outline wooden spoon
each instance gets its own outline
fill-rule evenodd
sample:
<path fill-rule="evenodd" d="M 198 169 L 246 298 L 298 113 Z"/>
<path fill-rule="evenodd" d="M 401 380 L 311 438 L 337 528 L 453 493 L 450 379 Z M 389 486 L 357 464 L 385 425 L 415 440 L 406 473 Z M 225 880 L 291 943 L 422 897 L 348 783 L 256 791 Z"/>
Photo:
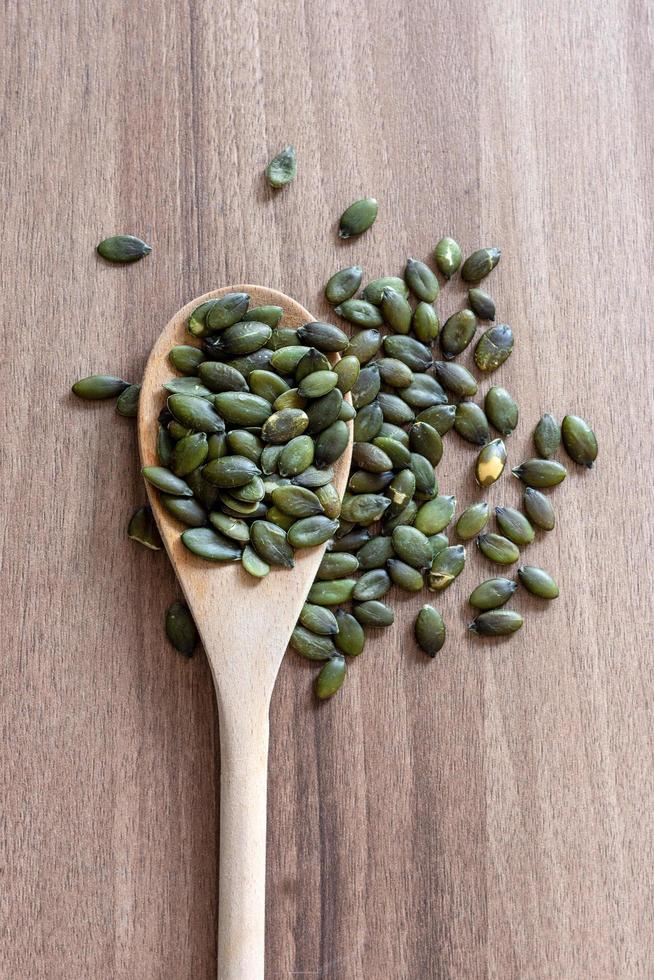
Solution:
<path fill-rule="evenodd" d="M 291 633 L 319 565 L 325 546 L 298 552 L 294 570 L 273 568 L 267 577 L 258 581 L 249 576 L 238 563 L 210 563 L 191 554 L 179 538 L 184 528 L 160 504 L 157 492 L 147 483 L 148 495 L 164 544 L 198 628 L 213 674 L 219 715 L 221 756 L 218 980 L 262 980 L 264 972 L 266 809 L 270 701 L 275 681 Z M 190 302 L 171 319 L 154 346 L 147 364 L 140 394 L 138 429 L 141 459 L 143 466 L 159 464 L 156 453 L 157 417 L 164 404 L 162 384 L 175 374 L 166 357 L 176 344 L 191 344 L 195 341 L 186 331 L 188 316 L 199 303 L 235 290 L 250 293 L 251 306 L 278 305 L 284 309 L 283 326 L 297 327 L 314 319 L 302 306 L 280 292 L 259 286 L 239 285 L 212 291 Z M 352 443 L 335 466 L 334 482 L 341 496 L 347 483 Z"/>

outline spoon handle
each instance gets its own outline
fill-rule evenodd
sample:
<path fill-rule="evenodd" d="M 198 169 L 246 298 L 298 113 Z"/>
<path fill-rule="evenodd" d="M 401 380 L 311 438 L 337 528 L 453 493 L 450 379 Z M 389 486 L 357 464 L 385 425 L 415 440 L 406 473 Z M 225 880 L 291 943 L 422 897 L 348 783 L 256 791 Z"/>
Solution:
<path fill-rule="evenodd" d="M 269 736 L 268 703 L 221 706 L 220 715 L 221 774 L 220 811 L 218 942 L 218 980 L 264 980 L 265 940 L 266 809 L 268 748 Z"/>

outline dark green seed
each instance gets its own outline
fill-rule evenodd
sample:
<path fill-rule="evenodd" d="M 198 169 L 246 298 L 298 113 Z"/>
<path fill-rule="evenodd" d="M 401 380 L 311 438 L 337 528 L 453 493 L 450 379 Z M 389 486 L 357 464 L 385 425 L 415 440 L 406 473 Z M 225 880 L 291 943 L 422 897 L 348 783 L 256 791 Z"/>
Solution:
<path fill-rule="evenodd" d="M 567 453 L 577 464 L 591 468 L 598 454 L 597 440 L 593 431 L 583 418 L 572 415 L 566 415 L 563 420 L 561 429 L 564 446 Z"/>
<path fill-rule="evenodd" d="M 371 329 L 363 330 L 352 338 L 344 352 L 344 356 L 355 356 L 361 365 L 367 363 L 380 349 L 382 342 L 382 337 L 380 331 L 372 327 Z"/>
<path fill-rule="evenodd" d="M 355 442 L 352 451 L 352 459 L 353 465 L 372 473 L 380 473 L 392 469 L 393 467 L 392 461 L 386 453 L 377 446 L 369 443 Z"/>
<path fill-rule="evenodd" d="M 174 419 L 168 423 L 168 431 L 172 439 L 177 441 L 193 433 L 193 429 L 182 425 Z"/>
<path fill-rule="evenodd" d="M 514 543 L 521 547 L 530 543 L 534 540 L 535 532 L 532 526 L 526 517 L 519 511 L 513 508 L 507 507 L 497 507 L 495 511 L 497 523 L 502 533 Z"/>
<path fill-rule="evenodd" d="M 431 545 L 425 534 L 416 527 L 408 525 L 400 525 L 392 531 L 392 543 L 396 556 L 412 567 L 420 569 L 428 567 L 432 561 L 433 554 Z"/>
<path fill-rule="evenodd" d="M 486 415 L 488 420 L 495 429 L 505 436 L 511 434 L 517 426 L 519 414 L 518 406 L 507 390 L 499 386 L 494 386 L 486 393 L 484 405 Z"/>
<path fill-rule="evenodd" d="M 303 410 L 299 409 L 288 408 L 274 413 L 267 418 L 262 427 L 261 433 L 262 439 L 266 442 L 274 444 L 283 444 L 303 433 L 309 424 L 309 417 Z"/>
<path fill-rule="evenodd" d="M 286 533 L 283 529 L 268 521 L 262 520 L 257 520 L 252 523 L 250 533 L 252 546 L 258 555 L 269 564 L 292 568 L 295 563 L 292 549 L 287 539 Z"/>
<path fill-rule="evenodd" d="M 325 296 L 328 302 L 334 305 L 337 305 L 344 302 L 352 297 L 360 287 L 362 279 L 363 271 L 359 266 L 354 265 L 340 270 L 331 277 L 325 287 Z"/>
<path fill-rule="evenodd" d="M 334 366 L 334 370 L 338 377 L 337 387 L 344 394 L 352 390 L 357 380 L 360 370 L 360 363 L 356 357 L 350 355 L 344 356 Z"/>
<path fill-rule="evenodd" d="M 411 407 L 401 398 L 395 395 L 384 392 L 380 392 L 377 401 L 382 410 L 383 416 L 383 420 L 398 425 L 402 425 L 410 423 L 414 421 L 415 415 Z"/>
<path fill-rule="evenodd" d="M 447 396 L 436 379 L 425 373 L 415 373 L 411 385 L 400 390 L 399 397 L 414 410 L 423 410 L 438 404 L 443 404 L 447 402 Z"/>
<path fill-rule="evenodd" d="M 253 478 L 261 473 L 259 467 L 251 460 L 245 457 L 232 455 L 223 457 L 208 463 L 203 470 L 203 478 L 215 486 L 227 489 L 242 487 L 249 483 Z"/>
<path fill-rule="evenodd" d="M 420 302 L 416 307 L 413 314 L 412 323 L 412 329 L 418 340 L 423 343 L 430 344 L 437 338 L 440 328 L 440 322 L 437 313 L 431 305 L 425 302 Z"/>
<path fill-rule="evenodd" d="M 553 529 L 555 525 L 555 515 L 553 507 L 548 497 L 539 491 L 528 486 L 525 490 L 523 498 L 523 506 L 526 514 L 532 523 L 543 530 L 549 531 Z"/>
<path fill-rule="evenodd" d="M 313 401 L 307 406 L 306 413 L 308 419 L 307 432 L 313 435 L 322 432 L 338 420 L 343 401 L 342 393 L 335 387 L 326 395 Z"/>
<path fill-rule="evenodd" d="M 128 527 L 128 537 L 133 540 L 137 541 L 150 550 L 161 550 L 162 546 L 162 541 L 150 506 L 144 506 L 135 511 L 130 520 Z"/>
<path fill-rule="evenodd" d="M 245 357 L 235 358 L 230 362 L 230 366 L 241 373 L 247 379 L 253 370 L 267 368 L 271 363 L 275 352 L 268 348 L 263 348 Z"/>
<path fill-rule="evenodd" d="M 383 318 L 386 323 L 396 334 L 407 335 L 411 327 L 412 310 L 408 300 L 399 292 L 389 287 L 383 289 L 380 307 Z"/>
<path fill-rule="evenodd" d="M 431 535 L 430 534 L 429 539 L 432 549 L 432 560 L 442 551 L 449 546 L 449 543 L 447 535 L 443 533 Z"/>
<path fill-rule="evenodd" d="M 341 604 L 350 600 L 356 583 L 355 579 L 349 578 L 331 580 L 314 582 L 309 591 L 307 600 L 312 603 L 323 606 L 336 606 Z"/>
<path fill-rule="evenodd" d="M 157 441 L 156 446 L 158 459 L 162 466 L 169 469 L 172 458 L 172 454 L 174 446 L 174 441 L 167 429 L 160 425 L 158 429 Z"/>
<path fill-rule="evenodd" d="M 299 328 L 297 332 L 301 344 L 312 346 L 323 352 L 337 352 L 342 351 L 349 345 L 349 337 L 340 328 L 332 324 L 318 321 L 314 321 Z"/>
<path fill-rule="evenodd" d="M 206 361 L 198 367 L 198 374 L 205 386 L 215 393 L 230 391 L 235 392 L 247 392 L 248 384 L 244 376 L 231 365 L 212 361 Z"/>
<path fill-rule="evenodd" d="M 426 423 L 437 431 L 442 436 L 452 429 L 454 424 L 456 412 L 456 406 L 448 404 L 432 406 L 420 412 L 416 419 L 416 423 Z"/>
<path fill-rule="evenodd" d="M 408 592 L 414 592 L 421 591 L 424 586 L 423 577 L 421 571 L 398 559 L 389 559 L 387 563 L 387 568 L 391 581 L 400 588 Z"/>
<path fill-rule="evenodd" d="M 417 421 L 411 427 L 409 433 L 410 447 L 412 451 L 423 456 L 430 462 L 432 466 L 436 466 L 440 463 L 443 452 L 443 444 L 442 439 L 438 431 L 425 421 Z"/>
<path fill-rule="evenodd" d="M 334 656 L 323 667 L 319 673 L 314 684 L 314 692 L 317 698 L 321 700 L 325 700 L 333 696 L 340 688 L 344 682 L 347 670 L 345 659 L 341 656 Z"/>
<path fill-rule="evenodd" d="M 205 326 L 211 331 L 221 331 L 239 322 L 247 311 L 250 297 L 247 293 L 234 292 L 230 293 L 210 302 L 210 308 L 206 311 Z"/>
<path fill-rule="evenodd" d="M 346 494 L 343 499 L 341 510 L 341 519 L 356 524 L 366 527 L 380 519 L 390 504 L 390 500 L 386 497 L 378 494 L 365 493 L 356 495 Z"/>
<path fill-rule="evenodd" d="M 411 337 L 397 334 L 385 336 L 383 343 L 384 351 L 387 356 L 396 358 L 405 363 L 412 371 L 425 372 L 432 366 L 433 360 L 429 346 Z"/>
<path fill-rule="evenodd" d="M 445 644 L 446 630 L 442 615 L 431 606 L 426 604 L 422 608 L 416 618 L 414 628 L 417 644 L 429 656 L 433 658 Z"/>
<path fill-rule="evenodd" d="M 231 561 L 238 560 L 241 556 L 241 546 L 206 526 L 200 528 L 192 528 L 184 532 L 181 537 L 183 543 L 193 554 L 210 561 Z"/>
<path fill-rule="evenodd" d="M 263 499 L 265 495 L 265 486 L 262 479 L 258 475 L 253 477 L 245 484 L 239 487 L 229 488 L 230 506 L 234 508 L 234 501 L 244 502 L 248 504 L 257 503 Z M 235 460 L 238 457 L 228 457 Z"/>
<path fill-rule="evenodd" d="M 289 390 L 289 386 L 286 381 L 274 372 L 265 370 L 256 369 L 251 372 L 248 382 L 251 392 L 263 398 L 272 403 L 278 397 L 285 392 Z"/>
<path fill-rule="evenodd" d="M 354 606 L 353 613 L 358 622 L 363 626 L 374 628 L 386 628 L 392 625 L 394 621 L 394 614 L 392 609 L 384 603 L 378 600 L 371 600 L 360 603 Z"/>
<path fill-rule="evenodd" d="M 224 330 L 216 342 L 215 350 L 220 350 L 231 356 L 241 356 L 253 353 L 264 347 L 271 337 L 272 331 L 268 325 L 253 321 L 240 321 Z"/>
<path fill-rule="evenodd" d="M 76 382 L 72 387 L 73 393 L 84 400 L 102 400 L 117 397 L 130 387 L 129 383 L 117 377 L 105 375 L 92 375 Z"/>
<path fill-rule="evenodd" d="M 264 514 L 266 520 L 271 522 L 282 528 L 287 532 L 295 521 L 295 518 L 289 515 L 284 513 L 274 506 L 272 506 L 267 509 L 265 516 Z"/>
<path fill-rule="evenodd" d="M 357 552 L 357 558 L 359 566 L 362 570 L 367 570 L 383 567 L 389 559 L 393 558 L 395 554 L 390 537 L 379 536 L 371 539 L 364 544 Z"/>
<path fill-rule="evenodd" d="M 273 353 L 282 348 L 295 346 L 298 344 L 297 331 L 295 328 L 285 327 L 275 327 L 272 314 L 265 311 L 281 309 L 277 307 L 261 307 L 248 312 L 243 318 L 244 320 L 253 319 L 266 323 L 273 328 L 273 331 L 268 346 Z M 255 313 L 257 309 L 263 311 L 261 316 L 249 316 L 250 313 Z"/>
<path fill-rule="evenodd" d="M 203 478 L 202 471 L 203 468 L 199 468 L 187 476 L 187 482 L 194 496 L 202 505 L 208 509 L 214 508 L 219 503 L 218 489 Z"/>
<path fill-rule="evenodd" d="M 513 474 L 529 487 L 540 488 L 549 488 L 557 485 L 565 479 L 567 472 L 563 465 L 554 460 L 528 459 L 512 470 Z"/>
<path fill-rule="evenodd" d="M 521 628 L 523 624 L 523 619 L 521 615 L 513 610 L 498 609 L 481 613 L 469 626 L 469 630 L 481 636 L 502 636 L 512 634 Z"/>
<path fill-rule="evenodd" d="M 478 485 L 484 488 L 489 487 L 499 479 L 505 467 L 507 455 L 504 443 L 500 438 L 489 443 L 480 450 L 475 465 L 475 475 Z"/>
<path fill-rule="evenodd" d="M 261 426 L 272 415 L 272 407 L 267 400 L 249 392 L 231 391 L 225 391 L 215 395 L 214 404 L 217 411 L 224 420 L 232 425 L 247 426 Z"/>
<path fill-rule="evenodd" d="M 482 248 L 472 253 L 465 261 L 461 269 L 461 276 L 464 281 L 476 283 L 482 280 L 493 270 L 500 260 L 501 252 L 498 248 Z"/>
<path fill-rule="evenodd" d="M 474 356 L 477 367 L 484 372 L 494 371 L 506 361 L 512 352 L 514 344 L 513 332 L 509 326 L 502 324 L 489 327 L 481 336 L 476 346 Z"/>
<path fill-rule="evenodd" d="M 542 599 L 551 600 L 559 597 L 559 590 L 558 586 L 550 574 L 540 568 L 533 566 L 523 566 L 518 569 L 518 575 L 521 583 L 530 593 Z"/>
<path fill-rule="evenodd" d="M 277 469 L 280 476 L 290 478 L 297 476 L 303 472 L 313 463 L 315 451 L 313 440 L 308 435 L 301 435 L 293 438 L 284 446 L 276 460 Z M 323 462 L 331 462 L 330 459 Z"/>
<path fill-rule="evenodd" d="M 139 384 L 134 384 L 126 388 L 118 398 L 116 408 L 119 414 L 125 417 L 132 418 L 136 417 L 138 413 L 139 398 L 141 387 Z"/>
<path fill-rule="evenodd" d="M 486 533 L 480 535 L 477 539 L 477 545 L 479 549 L 489 560 L 499 564 L 511 564 L 518 560 L 520 556 L 519 550 L 516 544 L 505 537 L 501 535 L 493 533 Z"/>
<path fill-rule="evenodd" d="M 385 438 L 390 438 L 407 447 L 409 446 L 409 437 L 407 432 L 400 427 L 391 423 L 382 422 L 378 435 Z"/>
<path fill-rule="evenodd" d="M 391 502 L 391 505 L 388 511 L 389 516 L 397 515 L 405 508 L 412 499 L 415 493 L 416 485 L 416 479 L 414 474 L 411 469 L 406 468 L 400 471 L 392 480 L 388 488 L 388 496 Z"/>
<path fill-rule="evenodd" d="M 323 509 L 318 498 L 314 492 L 307 488 L 290 485 L 278 486 L 272 492 L 272 500 L 274 505 L 286 514 L 291 516 L 295 519 L 319 515 L 323 513 Z"/>
<path fill-rule="evenodd" d="M 291 647 L 302 656 L 312 661 L 330 660 L 336 652 L 332 639 L 327 636 L 318 634 L 302 625 L 297 625 L 293 631 L 289 642 Z"/>
<path fill-rule="evenodd" d="M 443 237 L 437 244 L 435 250 L 435 261 L 438 268 L 442 275 L 449 279 L 458 269 L 461 263 L 462 255 L 460 247 L 456 241 L 449 237 Z"/>
<path fill-rule="evenodd" d="M 494 320 L 496 313 L 495 303 L 490 295 L 480 288 L 473 287 L 468 292 L 468 298 L 470 306 L 473 311 L 480 319 L 487 320 Z"/>
<path fill-rule="evenodd" d="M 242 315 L 242 320 L 246 322 L 255 321 L 268 325 L 271 329 L 275 330 L 281 320 L 283 315 L 283 308 L 275 305 L 265 305 L 258 307 L 249 309 Z M 291 343 L 295 342 L 296 335 L 294 330 L 291 330 L 289 340 Z M 283 330 L 280 330 L 275 332 L 277 336 L 283 335 Z"/>
<path fill-rule="evenodd" d="M 358 411 L 354 424 L 353 431 L 354 439 L 361 442 L 370 441 L 378 435 L 384 419 L 381 405 L 376 401 Z"/>
<path fill-rule="evenodd" d="M 417 513 L 415 521 L 415 527 L 424 534 L 430 536 L 441 532 L 450 524 L 456 508 L 456 497 L 442 495 L 434 498 L 422 504 Z"/>
<path fill-rule="evenodd" d="M 395 358 L 380 358 L 376 363 L 381 378 L 384 384 L 397 388 L 403 388 L 407 387 L 412 383 L 414 375 L 410 368 L 403 362 Z"/>
<path fill-rule="evenodd" d="M 377 436 L 374 441 L 374 446 L 382 450 L 391 461 L 392 468 L 396 470 L 405 468 L 410 465 L 410 453 L 408 448 L 402 443 L 391 437 Z"/>
<path fill-rule="evenodd" d="M 328 608 L 309 603 L 305 603 L 302 608 L 299 618 L 300 623 L 308 630 L 315 634 L 323 636 L 335 636 L 339 631 L 338 623 L 334 614 Z"/>
<path fill-rule="evenodd" d="M 549 413 L 545 413 L 541 417 L 534 431 L 534 443 L 538 456 L 545 458 L 550 458 L 556 453 L 561 441 L 561 429 L 554 416 Z"/>
<path fill-rule="evenodd" d="M 270 565 L 261 558 L 248 543 L 244 549 L 241 558 L 243 569 L 250 575 L 256 578 L 264 578 L 270 571 Z"/>
<path fill-rule="evenodd" d="M 378 215 L 378 203 L 374 198 L 369 197 L 354 201 L 343 213 L 339 223 L 339 238 L 344 239 L 363 233 L 371 227 Z"/>
<path fill-rule="evenodd" d="M 290 545 L 296 549 L 316 547 L 327 542 L 333 535 L 338 527 L 338 522 L 330 519 L 323 515 L 301 518 L 295 522 L 288 531 L 287 538 Z"/>
<path fill-rule="evenodd" d="M 499 577 L 486 580 L 474 589 L 469 598 L 469 603 L 475 608 L 485 611 L 495 609 L 505 604 L 512 596 L 517 588 L 517 584 L 513 581 L 506 578 Z"/>
<path fill-rule="evenodd" d="M 450 360 L 457 356 L 467 348 L 474 336 L 477 328 L 477 319 L 473 311 L 468 309 L 464 309 L 456 312 L 445 321 L 439 337 L 439 343 L 445 359 Z"/>
<path fill-rule="evenodd" d="M 334 474 L 332 467 L 322 468 L 318 468 L 312 465 L 293 478 L 293 482 L 297 485 L 313 489 L 323 486 L 332 482 Z"/>
<path fill-rule="evenodd" d="M 373 362 L 361 369 L 357 380 L 352 390 L 352 403 L 355 409 L 359 409 L 373 402 L 379 393 L 381 385 L 381 380 L 377 364 Z"/>
<path fill-rule="evenodd" d="M 298 363 L 294 373 L 296 384 L 302 382 L 307 376 L 316 372 L 331 370 L 331 363 L 326 354 L 311 347 Z"/>
<path fill-rule="evenodd" d="M 350 436 L 350 430 L 345 422 L 337 420 L 321 431 L 315 442 L 315 457 L 317 465 L 324 466 L 332 463 L 339 459 L 347 447 Z"/>
<path fill-rule="evenodd" d="M 141 259 L 151 252 L 152 248 L 139 238 L 129 235 L 118 235 L 106 238 L 97 245 L 97 252 L 106 260 L 116 263 L 130 263 Z"/>
<path fill-rule="evenodd" d="M 199 639 L 199 635 L 192 616 L 186 604 L 182 602 L 175 602 L 166 610 L 165 627 L 167 636 L 174 648 L 188 658 L 192 657 Z"/>
<path fill-rule="evenodd" d="M 458 434 L 467 441 L 475 445 L 482 446 L 489 442 L 490 436 L 488 421 L 484 412 L 475 402 L 462 402 L 457 405 L 454 427 Z"/>
<path fill-rule="evenodd" d="M 185 477 L 205 462 L 208 452 L 207 435 L 203 432 L 198 432 L 184 437 L 178 441 L 173 449 L 170 468 L 177 477 Z"/>
<path fill-rule="evenodd" d="M 266 178 L 270 186 L 275 189 L 281 188 L 293 181 L 297 173 L 297 163 L 296 152 L 293 146 L 288 145 L 277 154 L 269 163 L 265 172 Z"/>
<path fill-rule="evenodd" d="M 382 524 L 382 528 L 384 535 L 391 535 L 396 528 L 403 525 L 412 525 L 415 519 L 418 507 L 417 503 L 411 499 L 404 509 L 390 517 L 385 517 Z"/>
<path fill-rule="evenodd" d="M 206 324 L 206 318 L 208 313 L 218 301 L 214 299 L 202 303 L 193 310 L 189 317 L 187 328 L 192 335 L 203 338 L 208 337 L 211 331 Z"/>
<path fill-rule="evenodd" d="M 250 537 L 249 525 L 243 520 L 215 511 L 209 514 L 209 520 L 212 526 L 219 532 L 223 534 L 228 538 L 244 544 L 248 542 Z"/>
<path fill-rule="evenodd" d="M 334 484 L 330 483 L 316 489 L 316 494 L 323 508 L 325 515 L 330 518 L 336 519 L 340 516 L 341 508 L 341 497 Z"/>
<path fill-rule="evenodd" d="M 195 375 L 199 367 L 205 359 L 203 351 L 196 347 L 189 345 L 178 345 L 169 352 L 168 358 L 172 366 L 181 373 L 185 375 Z"/>
<path fill-rule="evenodd" d="M 335 537 L 334 541 L 328 543 L 328 550 L 335 553 L 347 552 L 354 553 L 371 539 L 371 535 L 367 528 L 363 527 L 356 527 L 341 520 L 341 526 Z"/>
<path fill-rule="evenodd" d="M 458 519 L 456 526 L 456 532 L 459 537 L 464 540 L 468 540 L 477 536 L 487 524 L 489 515 L 489 507 L 487 501 L 481 501 L 466 508 Z"/>
<path fill-rule="evenodd" d="M 301 409 L 306 410 L 307 399 L 300 396 L 296 387 L 283 392 L 273 401 L 273 411 L 281 411 L 288 408 Z"/>
<path fill-rule="evenodd" d="M 364 328 L 371 328 L 381 326 L 384 322 L 383 317 L 378 307 L 362 299 L 355 299 L 351 298 L 339 304 L 335 309 L 335 313 L 354 325 Z"/>
<path fill-rule="evenodd" d="M 418 299 L 424 302 L 431 303 L 435 301 L 439 293 L 440 287 L 437 277 L 429 267 L 421 261 L 409 258 L 406 265 L 405 272 L 405 279 L 409 287 Z"/>
<path fill-rule="evenodd" d="M 359 566 L 359 561 L 357 556 L 344 552 L 326 552 L 323 556 L 315 578 L 321 581 L 328 581 L 340 578 L 348 577 L 358 570 Z"/>
<path fill-rule="evenodd" d="M 228 450 L 227 439 L 225 433 L 218 434 L 214 433 L 208 437 L 208 448 L 207 461 L 211 461 L 222 457 L 226 455 Z"/>
<path fill-rule="evenodd" d="M 434 556 L 428 576 L 428 587 L 430 591 L 441 591 L 449 587 L 462 571 L 465 565 L 466 555 L 465 548 L 460 545 L 444 547 Z"/>
<path fill-rule="evenodd" d="M 158 489 L 173 496 L 186 497 L 193 497 L 193 492 L 188 484 L 166 468 L 157 466 L 147 466 L 142 468 L 141 472 L 145 479 Z"/>
<path fill-rule="evenodd" d="M 391 585 L 391 581 L 388 574 L 385 570 L 380 568 L 367 571 L 358 579 L 352 595 L 353 600 L 358 601 L 366 601 L 380 599 L 390 591 Z"/>
<path fill-rule="evenodd" d="M 201 527 L 207 525 L 207 514 L 203 507 L 195 499 L 170 496 L 164 494 L 160 494 L 160 501 L 168 513 L 176 519 L 190 527 Z"/>
<path fill-rule="evenodd" d="M 311 350 L 311 347 L 300 344 L 294 346 L 284 347 L 274 352 L 271 361 L 272 367 L 277 371 L 284 375 L 293 374 L 302 360 Z"/>
<path fill-rule="evenodd" d="M 363 299 L 378 307 L 381 303 L 384 289 L 390 288 L 395 290 L 408 299 L 409 293 L 408 286 L 402 278 L 389 276 L 376 279 L 367 284 L 362 294 Z"/>
<path fill-rule="evenodd" d="M 246 429 L 233 429 L 226 436 L 226 442 L 228 447 L 232 454 L 243 456 L 249 459 L 256 464 L 259 465 L 263 448 L 263 443 L 259 437 L 254 433 Z"/>
<path fill-rule="evenodd" d="M 477 391 L 477 383 L 472 374 L 462 365 L 457 363 L 440 361 L 434 362 L 434 371 L 438 380 L 442 386 L 456 396 L 461 398 L 474 396 Z"/>
<path fill-rule="evenodd" d="M 348 484 L 348 489 L 352 494 L 371 493 L 377 493 L 385 489 L 391 484 L 394 478 L 394 471 L 384 471 L 380 473 L 373 473 L 363 470 L 356 470 L 351 474 Z"/>
<path fill-rule="evenodd" d="M 429 460 L 420 454 L 412 452 L 410 467 L 416 479 L 416 491 L 420 494 L 426 495 L 428 499 L 432 497 L 437 493 L 437 487 L 436 476 L 432 465 Z"/>
<path fill-rule="evenodd" d="M 216 412 L 210 403 L 205 398 L 180 394 L 172 394 L 167 400 L 167 404 L 175 419 L 182 425 L 191 429 L 207 433 L 221 433 L 225 428 L 222 418 Z M 221 394 L 214 397 L 221 398 Z"/>
<path fill-rule="evenodd" d="M 197 377 L 186 376 L 186 377 L 170 379 L 163 386 L 164 390 L 172 394 L 178 394 L 189 395 L 200 398 L 204 398 L 211 401 L 213 397 L 213 393 L 199 381 Z"/>
<path fill-rule="evenodd" d="M 338 632 L 334 639 L 336 647 L 343 653 L 349 656 L 359 656 L 363 651 L 365 642 L 365 638 L 363 628 L 351 614 L 343 610 L 338 609 L 335 615 L 338 626 Z"/>

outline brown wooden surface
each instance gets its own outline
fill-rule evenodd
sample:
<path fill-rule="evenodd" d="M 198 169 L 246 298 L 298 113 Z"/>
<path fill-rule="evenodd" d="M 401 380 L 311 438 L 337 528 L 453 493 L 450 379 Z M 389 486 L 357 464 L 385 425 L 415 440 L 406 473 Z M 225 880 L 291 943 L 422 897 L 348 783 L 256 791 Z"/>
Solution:
<path fill-rule="evenodd" d="M 646 4 L 607 2 L 420 4 L 372 2 L 183 3 L 7 0 L 2 23 L 3 525 L 0 956 L 1 980 L 208 980 L 215 975 L 217 728 L 209 668 L 201 655 L 188 663 L 165 646 L 161 618 L 177 587 L 164 555 L 147 554 L 125 536 L 126 521 L 145 495 L 138 473 L 134 426 L 105 405 L 84 406 L 66 393 L 76 377 L 106 369 L 137 380 L 161 326 L 189 298 L 227 282 L 254 281 L 281 289 L 320 315 L 322 284 L 335 269 L 357 260 L 370 276 L 400 271 L 408 254 L 426 257 L 441 233 L 454 234 L 465 248 L 498 243 L 505 253 L 490 283 L 502 318 L 515 327 L 517 351 L 497 376 L 519 399 L 522 423 L 510 442 L 510 461 L 519 462 L 540 411 L 577 411 L 593 421 L 602 447 L 598 466 L 557 488 L 558 529 L 527 551 L 560 579 L 562 597 L 547 610 L 521 596 L 526 628 L 510 642 L 484 643 L 467 637 L 465 597 L 490 567 L 474 555 L 459 585 L 438 600 L 450 627 L 447 645 L 434 663 L 415 651 L 410 627 L 421 598 L 397 599 L 397 625 L 370 644 L 338 698 L 317 709 L 310 694 L 311 667 L 288 655 L 273 698 L 269 793 L 268 976 L 380 980 L 484 978 L 649 978 L 654 974 L 652 721 L 651 310 L 652 116 L 651 21 Z M 153 254 L 133 268 L 110 268 L 93 254 L 98 239 L 119 230 L 140 234 L 153 244 Z M 364 192 L 380 199 L 380 219 L 365 238 L 338 245 L 333 230 L 342 208 Z M 439 472 L 441 486 L 466 504 L 476 496 L 468 473 L 474 453 L 452 433 Z M 299 179 L 278 196 L 267 191 L 260 174 L 270 156 L 291 140 L 298 147 Z M 507 476 L 488 496 L 493 503 L 517 501 L 520 488 Z M 463 291 L 445 290 L 441 313 L 455 309 Z"/>

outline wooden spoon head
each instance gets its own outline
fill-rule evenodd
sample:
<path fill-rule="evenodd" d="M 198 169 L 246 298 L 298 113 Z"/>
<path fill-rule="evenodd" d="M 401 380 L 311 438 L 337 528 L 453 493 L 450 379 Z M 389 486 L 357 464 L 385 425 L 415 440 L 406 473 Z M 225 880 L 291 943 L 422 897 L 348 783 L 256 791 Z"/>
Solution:
<path fill-rule="evenodd" d="M 149 500 L 168 554 L 196 623 L 216 681 L 219 698 L 247 696 L 252 690 L 269 698 L 287 644 L 326 546 L 296 551 L 296 566 L 291 570 L 273 567 L 265 579 L 253 579 L 239 563 L 210 563 L 192 554 L 182 543 L 181 534 L 185 528 L 161 506 L 157 491 L 146 483 Z M 175 314 L 154 345 L 145 370 L 139 400 L 138 434 L 142 466 L 159 465 L 156 449 L 159 412 L 165 403 L 162 385 L 175 374 L 166 356 L 174 345 L 198 343 L 186 330 L 189 314 L 201 303 L 229 292 L 241 291 L 249 293 L 251 307 L 274 304 L 283 308 L 282 326 L 295 328 L 316 319 L 294 300 L 276 290 L 252 285 L 235 285 L 212 291 L 193 300 Z M 334 467 L 334 483 L 340 495 L 345 491 L 349 470 L 352 440 Z"/>

